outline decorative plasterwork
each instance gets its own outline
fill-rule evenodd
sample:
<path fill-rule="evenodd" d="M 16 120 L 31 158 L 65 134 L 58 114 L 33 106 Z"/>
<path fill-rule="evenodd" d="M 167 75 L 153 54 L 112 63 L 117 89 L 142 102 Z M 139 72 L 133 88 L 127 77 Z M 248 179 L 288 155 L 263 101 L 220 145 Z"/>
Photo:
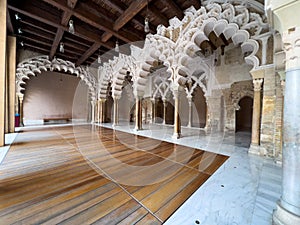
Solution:
<path fill-rule="evenodd" d="M 25 95 L 21 92 L 25 90 L 24 84 L 26 84 L 26 80 L 30 79 L 30 76 L 35 76 L 43 71 L 57 71 L 68 72 L 77 76 L 87 84 L 92 100 L 95 100 L 96 96 L 96 80 L 94 76 L 89 72 L 87 68 L 82 66 L 76 67 L 74 63 L 62 59 L 56 58 L 50 61 L 48 56 L 44 55 L 27 59 L 23 61 L 17 65 L 16 74 L 16 93 L 19 97 Z"/>
<path fill-rule="evenodd" d="M 179 86 L 186 87 L 194 71 L 190 64 L 192 60 L 204 58 L 200 51 L 202 42 L 209 40 L 208 36 L 212 31 L 218 36 L 223 35 L 227 40 L 231 39 L 234 45 L 240 46 L 244 55 L 246 63 L 253 65 L 253 69 L 257 68 L 260 64 L 258 57 L 256 55 L 259 49 L 259 44 L 255 39 L 265 32 L 268 32 L 268 25 L 259 4 L 245 4 L 245 2 L 239 0 L 215 1 L 211 0 L 206 2 L 198 11 L 193 7 L 188 8 L 184 13 L 185 17 L 181 20 L 175 17 L 169 21 L 170 26 L 166 27 L 159 25 L 157 29 L 157 34 L 151 35 L 147 35 L 143 49 L 133 56 L 120 56 L 115 58 L 106 65 L 99 69 L 103 77 L 100 92 L 101 96 L 106 93 L 107 82 L 112 82 L 114 95 L 120 95 L 122 82 L 128 70 L 133 76 L 133 84 L 135 92 L 143 93 L 144 88 L 151 70 L 156 62 L 161 62 L 167 67 L 167 71 L 170 75 L 169 79 L 172 90 L 178 89 Z M 197 82 L 205 93 L 205 85 L 201 81 Z M 126 63 L 126 57 L 131 58 Z"/>

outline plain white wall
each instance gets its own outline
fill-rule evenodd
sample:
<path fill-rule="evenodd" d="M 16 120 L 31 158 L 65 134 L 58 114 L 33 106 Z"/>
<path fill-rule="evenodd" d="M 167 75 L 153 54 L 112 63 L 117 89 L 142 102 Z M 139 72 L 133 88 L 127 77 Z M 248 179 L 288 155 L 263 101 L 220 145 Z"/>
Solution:
<path fill-rule="evenodd" d="M 72 118 L 72 111 L 74 107 L 73 119 L 88 119 L 88 91 L 87 86 L 80 81 L 80 78 L 71 75 L 60 73 L 47 71 L 30 78 L 26 83 L 26 88 L 24 98 L 24 122 L 34 120 L 42 120 L 43 118 L 60 117 L 68 117 Z M 73 108 L 73 99 L 75 103 Z"/>

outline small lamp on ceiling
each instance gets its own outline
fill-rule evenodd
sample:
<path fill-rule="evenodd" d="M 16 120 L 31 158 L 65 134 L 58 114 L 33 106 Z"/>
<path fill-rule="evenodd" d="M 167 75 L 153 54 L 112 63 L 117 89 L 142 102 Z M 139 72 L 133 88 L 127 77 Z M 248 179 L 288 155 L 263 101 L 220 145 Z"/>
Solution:
<path fill-rule="evenodd" d="M 69 30 L 68 31 L 72 34 L 76 33 L 75 32 L 73 21 L 74 20 L 69 20 Z"/>
<path fill-rule="evenodd" d="M 22 41 L 21 40 L 20 44 L 23 48 L 24 46 L 24 42 Z"/>
<path fill-rule="evenodd" d="M 59 51 L 62 53 L 64 53 L 64 43 L 62 42 L 61 41 Z"/>
<path fill-rule="evenodd" d="M 22 28 L 18 28 L 18 33 L 21 34 L 23 33 L 21 29 Z"/>
<path fill-rule="evenodd" d="M 115 47 L 115 52 L 119 52 L 119 43 L 117 39 Z"/>
<path fill-rule="evenodd" d="M 101 64 L 101 60 L 100 51 L 99 49 L 98 59 L 98 63 Z"/>
<path fill-rule="evenodd" d="M 144 31 L 145 33 L 149 33 L 150 30 L 149 25 L 148 9 L 148 0 L 147 1 L 146 15 L 145 20 Z"/>
<path fill-rule="evenodd" d="M 19 20 L 21 20 L 21 16 L 20 18 L 17 12 L 15 15 L 15 19 L 18 21 Z"/>
<path fill-rule="evenodd" d="M 150 30 L 149 25 L 149 19 L 147 16 L 145 19 L 145 24 L 144 29 L 145 33 L 149 33 Z"/>

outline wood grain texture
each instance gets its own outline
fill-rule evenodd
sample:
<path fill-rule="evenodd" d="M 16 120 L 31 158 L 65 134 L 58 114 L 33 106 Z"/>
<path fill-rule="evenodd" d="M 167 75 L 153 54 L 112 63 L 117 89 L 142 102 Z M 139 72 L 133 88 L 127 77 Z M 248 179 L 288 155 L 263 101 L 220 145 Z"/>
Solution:
<path fill-rule="evenodd" d="M 32 128 L 19 133 L 9 152 L 0 167 L 0 218 L 1 224 L 78 224 L 161 224 L 169 218 L 187 199 L 193 193 L 226 161 L 227 157 L 187 147 L 135 135 L 100 127 L 86 125 L 73 127 Z M 115 179 L 109 179 L 116 174 L 125 179 L 127 183 L 120 183 Z M 125 170 L 125 166 L 132 166 L 137 169 L 129 173 Z M 137 181 L 144 181 L 145 185 L 131 185 Z"/>

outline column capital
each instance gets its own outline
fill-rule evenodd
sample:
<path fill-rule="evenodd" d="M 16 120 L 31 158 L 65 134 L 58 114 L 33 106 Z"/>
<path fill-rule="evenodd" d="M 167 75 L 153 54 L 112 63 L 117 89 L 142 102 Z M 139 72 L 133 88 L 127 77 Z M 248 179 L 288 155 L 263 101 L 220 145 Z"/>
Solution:
<path fill-rule="evenodd" d="M 293 27 L 295 28 L 291 28 L 287 31 L 284 31 L 282 37 L 283 44 L 284 46 L 284 50 L 286 54 L 286 71 L 292 70 L 295 69 L 300 69 L 300 27 Z"/>
<path fill-rule="evenodd" d="M 263 79 L 254 79 L 253 82 L 254 87 L 254 91 L 261 91 L 261 87 L 262 85 Z"/>
<path fill-rule="evenodd" d="M 98 99 L 101 101 L 99 102 L 104 102 L 108 99 L 102 98 Z"/>

